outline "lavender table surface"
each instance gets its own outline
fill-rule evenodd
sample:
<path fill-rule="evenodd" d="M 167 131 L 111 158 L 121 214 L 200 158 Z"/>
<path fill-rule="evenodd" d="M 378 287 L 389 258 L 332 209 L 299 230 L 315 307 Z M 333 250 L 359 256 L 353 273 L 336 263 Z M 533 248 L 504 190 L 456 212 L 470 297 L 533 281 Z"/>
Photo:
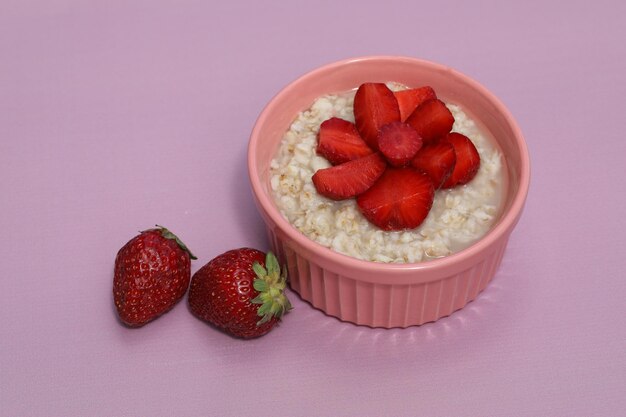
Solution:
<path fill-rule="evenodd" d="M 533 416 L 619 416 L 626 411 L 626 213 L 624 114 L 626 100 L 625 3 L 616 1 L 524 2 L 294 1 L 290 2 L 198 1 L 3 1 L 0 5 L 0 416 Z M 313 68 L 343 58 L 377 54 L 413 56 L 447 64 L 478 80 L 503 100 L 523 129 L 531 154 L 532 180 L 526 208 L 494 281 L 473 303 L 449 317 L 420 327 L 387 330 L 358 327 L 327 316 L 290 293 L 295 309 L 268 336 L 252 341 L 235 340 L 194 319 L 184 301 L 162 318 L 140 329 L 130 330 L 117 323 L 111 297 L 114 253 L 139 230 L 163 223 L 181 236 L 200 259 L 192 264 L 192 273 L 217 254 L 240 245 L 268 249 L 263 224 L 253 204 L 245 166 L 248 135 L 262 108 L 284 85 Z"/>

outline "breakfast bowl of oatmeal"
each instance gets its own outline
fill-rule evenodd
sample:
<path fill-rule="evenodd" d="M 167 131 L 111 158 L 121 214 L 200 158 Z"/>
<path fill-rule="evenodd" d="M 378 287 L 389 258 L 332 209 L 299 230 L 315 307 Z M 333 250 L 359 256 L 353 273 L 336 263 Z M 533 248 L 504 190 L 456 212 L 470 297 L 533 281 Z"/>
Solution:
<path fill-rule="evenodd" d="M 431 322 L 457 311 L 476 298 L 497 273 L 510 235 L 522 214 L 530 179 L 528 151 L 520 129 L 506 107 L 482 85 L 455 70 L 439 64 L 408 57 L 372 56 L 335 62 L 312 71 L 289 84 L 266 105 L 253 128 L 248 148 L 248 170 L 255 202 L 264 221 L 272 249 L 287 267 L 290 287 L 313 306 L 341 320 L 371 327 L 406 327 Z"/>

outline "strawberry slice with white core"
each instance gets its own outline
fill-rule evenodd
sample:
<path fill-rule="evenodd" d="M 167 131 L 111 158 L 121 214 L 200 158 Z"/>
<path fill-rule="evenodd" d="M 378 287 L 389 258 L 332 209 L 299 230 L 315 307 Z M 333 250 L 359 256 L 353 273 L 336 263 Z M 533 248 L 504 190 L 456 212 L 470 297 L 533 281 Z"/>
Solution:
<path fill-rule="evenodd" d="M 386 124 L 396 121 L 400 121 L 400 112 L 397 101 L 392 91 L 383 83 L 364 83 L 358 89 L 355 96 L 353 110 L 354 108 L 355 124 L 361 136 L 373 150 L 378 150 L 377 145 L 377 137 L 379 129 Z"/>
<path fill-rule="evenodd" d="M 449 177 L 453 170 L 456 162 L 456 154 L 452 144 L 445 141 L 441 141 L 422 147 L 417 153 L 411 162 L 412 166 L 425 172 L 430 176 L 436 189 L 439 189 L 445 180 Z"/>
<path fill-rule="evenodd" d="M 428 100 L 437 98 L 435 91 L 429 86 L 422 87 L 398 91 L 395 91 L 394 94 L 398 102 L 401 119 L 404 122 L 408 117 L 419 105 Z"/>
<path fill-rule="evenodd" d="M 416 154 L 422 146 L 422 139 L 412 127 L 402 122 L 395 122 L 382 126 L 378 135 L 378 148 L 392 166 L 399 167 L 406 166 Z"/>
<path fill-rule="evenodd" d="M 334 117 L 325 121 L 321 124 L 318 136 L 318 140 L 317 153 L 327 159 L 331 164 L 336 165 L 374 153 L 360 136 L 354 124 L 340 118 Z"/>
<path fill-rule="evenodd" d="M 467 183 L 473 179 L 477 173 L 480 167 L 480 156 L 473 142 L 467 137 L 459 133 L 452 132 L 443 139 L 442 142 L 448 142 L 454 147 L 456 158 L 456 162 L 453 171 L 443 184 L 441 188 L 450 188 Z"/>
<path fill-rule="evenodd" d="M 384 173 L 376 183 L 364 193 L 357 197 L 357 203 L 361 212 L 367 220 L 383 230 L 390 231 L 417 228 L 427 216 L 432 206 L 435 192 L 432 181 L 426 173 L 410 168 L 391 168 L 386 169 Z"/>
<path fill-rule="evenodd" d="M 387 165 L 384 159 L 378 153 L 374 153 L 367 156 L 340 164 L 335 166 L 319 170 L 313 175 L 312 180 L 319 194 L 334 200 L 341 200 L 357 196 L 370 188 L 383 173 Z"/>
<path fill-rule="evenodd" d="M 450 111 L 442 101 L 438 99 L 432 99 L 426 101 L 419 105 L 407 119 L 406 123 L 412 126 L 422 138 L 424 144 L 429 144 L 446 135 L 450 132 L 454 123 L 454 118 Z"/>

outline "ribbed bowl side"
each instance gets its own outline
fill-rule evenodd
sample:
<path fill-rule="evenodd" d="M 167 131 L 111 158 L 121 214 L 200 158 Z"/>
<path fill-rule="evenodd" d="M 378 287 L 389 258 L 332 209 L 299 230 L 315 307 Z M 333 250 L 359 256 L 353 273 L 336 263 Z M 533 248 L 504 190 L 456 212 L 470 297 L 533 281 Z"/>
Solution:
<path fill-rule="evenodd" d="M 273 250 L 288 267 L 290 287 L 315 307 L 341 320 L 367 326 L 388 328 L 413 326 L 435 321 L 462 308 L 469 302 L 475 299 L 494 277 L 502 258 L 508 240 L 502 240 L 496 248 L 471 267 L 457 274 L 439 280 L 418 284 L 396 285 L 364 282 L 328 271 L 297 253 L 287 244 L 283 243 L 268 227 L 268 233 Z"/>

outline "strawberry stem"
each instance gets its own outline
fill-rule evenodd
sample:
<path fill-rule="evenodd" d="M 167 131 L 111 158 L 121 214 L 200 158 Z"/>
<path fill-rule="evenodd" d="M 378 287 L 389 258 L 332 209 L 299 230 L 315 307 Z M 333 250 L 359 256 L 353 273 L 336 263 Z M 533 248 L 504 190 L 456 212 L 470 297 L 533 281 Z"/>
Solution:
<path fill-rule="evenodd" d="M 259 262 L 254 262 L 252 267 L 257 277 L 253 283 L 253 287 L 259 292 L 258 296 L 251 300 L 252 303 L 260 305 L 257 311 L 257 315 L 262 318 L 257 323 L 258 326 L 269 321 L 274 317 L 281 318 L 283 314 L 292 308 L 291 304 L 284 293 L 286 285 L 286 268 L 281 269 L 277 259 L 272 252 L 267 252 L 264 268 Z"/>
<path fill-rule="evenodd" d="M 163 226 L 156 224 L 157 229 L 148 229 L 151 230 L 156 230 L 160 232 L 163 237 L 167 239 L 174 240 L 178 244 L 180 248 L 187 252 L 192 260 L 197 260 L 197 258 L 183 242 L 173 233 L 170 230 Z"/>

